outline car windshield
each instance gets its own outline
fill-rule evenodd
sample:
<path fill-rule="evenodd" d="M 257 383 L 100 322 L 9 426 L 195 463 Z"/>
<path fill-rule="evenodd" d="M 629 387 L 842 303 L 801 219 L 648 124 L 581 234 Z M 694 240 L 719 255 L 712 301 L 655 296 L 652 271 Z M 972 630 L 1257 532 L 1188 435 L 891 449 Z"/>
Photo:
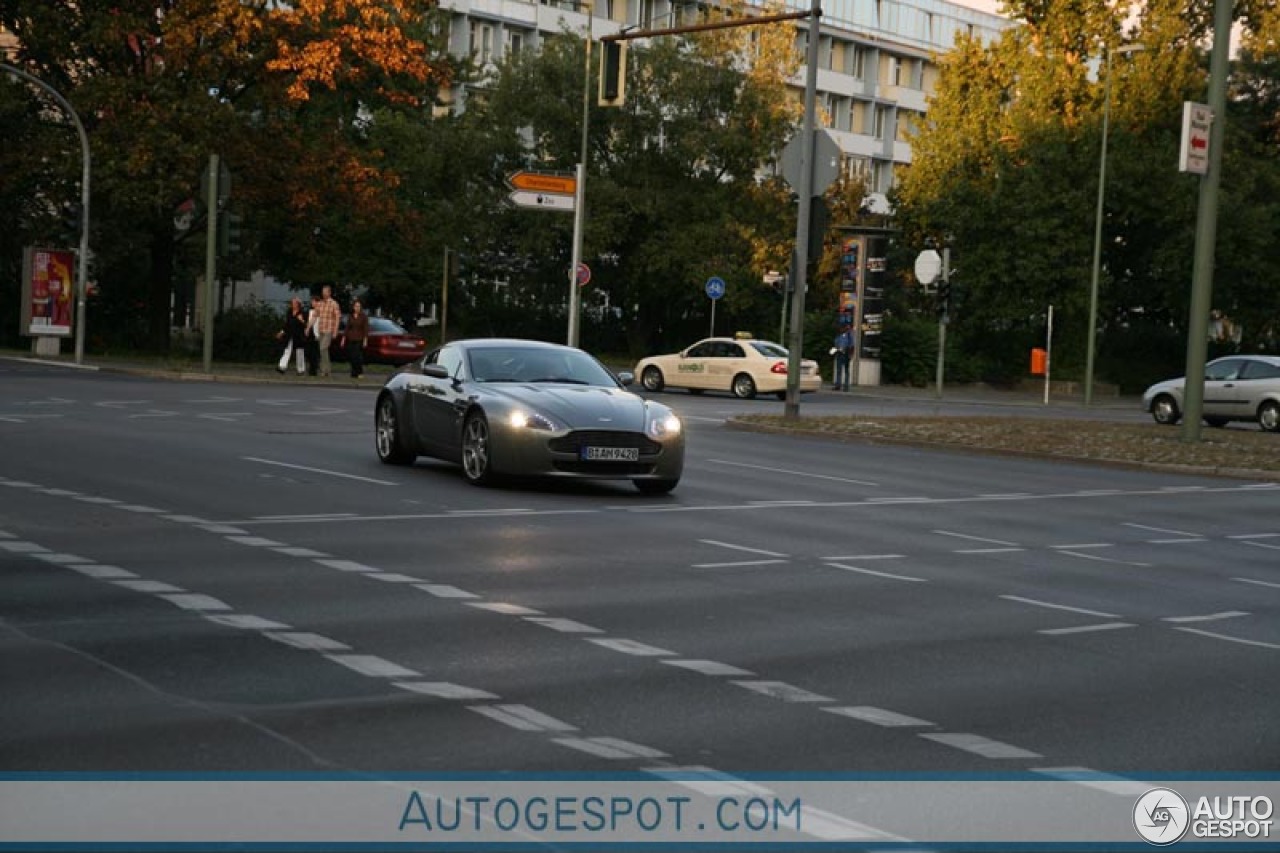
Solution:
<path fill-rule="evenodd" d="M 787 349 L 774 343 L 766 341 L 752 341 L 751 346 L 762 355 L 768 358 L 787 358 L 789 354 Z"/>
<path fill-rule="evenodd" d="M 490 383 L 501 382 L 560 383 L 607 387 L 618 387 L 613 376 L 591 356 L 573 349 L 511 346 L 469 347 L 467 354 L 470 374 L 475 381 Z"/>

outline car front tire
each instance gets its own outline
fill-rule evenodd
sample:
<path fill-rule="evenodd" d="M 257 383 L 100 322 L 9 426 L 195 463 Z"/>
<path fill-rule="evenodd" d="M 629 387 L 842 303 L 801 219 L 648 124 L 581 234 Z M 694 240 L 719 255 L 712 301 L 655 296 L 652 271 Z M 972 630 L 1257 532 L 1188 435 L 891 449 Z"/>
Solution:
<path fill-rule="evenodd" d="M 1173 397 L 1167 394 L 1162 394 L 1153 399 L 1151 411 L 1153 419 L 1160 425 L 1176 425 L 1180 418 L 1181 414 L 1177 404 Z"/>
<path fill-rule="evenodd" d="M 734 396 L 740 399 L 753 399 L 756 395 L 756 385 L 753 379 L 747 373 L 741 373 L 735 376 L 731 385 L 731 390 Z"/>
<path fill-rule="evenodd" d="M 663 374 L 659 368 L 652 366 L 644 368 L 641 378 L 641 383 L 645 390 L 652 392 L 660 392 L 664 389 L 665 385 Z"/>
<path fill-rule="evenodd" d="M 388 394 L 381 397 L 377 405 L 375 420 L 375 448 L 381 463 L 395 465 L 408 465 L 415 461 L 416 455 L 405 448 L 403 430 L 393 398 Z"/>
<path fill-rule="evenodd" d="M 475 485 L 486 485 L 494 482 L 495 476 L 493 472 L 491 450 L 491 436 L 487 420 L 483 412 L 474 412 L 469 415 L 464 423 L 462 442 L 462 463 L 464 474 L 469 482 Z"/>

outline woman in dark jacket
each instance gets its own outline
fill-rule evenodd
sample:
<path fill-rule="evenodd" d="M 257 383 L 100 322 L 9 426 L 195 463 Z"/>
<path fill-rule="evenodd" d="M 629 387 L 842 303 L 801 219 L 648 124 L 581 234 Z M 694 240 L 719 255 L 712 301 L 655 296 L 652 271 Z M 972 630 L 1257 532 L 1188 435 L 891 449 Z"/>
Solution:
<path fill-rule="evenodd" d="M 306 345 L 306 331 L 307 319 L 303 309 L 301 300 L 295 297 L 291 301 L 289 308 L 285 316 L 283 328 L 277 335 L 278 339 L 286 341 L 285 348 L 277 368 L 279 373 L 285 373 L 291 355 L 295 356 L 298 375 L 305 375 L 307 368 L 305 353 Z"/>

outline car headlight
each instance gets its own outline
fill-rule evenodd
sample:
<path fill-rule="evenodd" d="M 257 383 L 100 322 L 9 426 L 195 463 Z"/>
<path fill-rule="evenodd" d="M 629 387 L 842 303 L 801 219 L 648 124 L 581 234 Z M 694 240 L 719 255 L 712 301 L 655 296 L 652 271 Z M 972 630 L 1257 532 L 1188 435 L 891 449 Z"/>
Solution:
<path fill-rule="evenodd" d="M 557 426 L 548 418 L 535 412 L 526 412 L 519 409 L 511 413 L 508 419 L 509 426 L 518 429 L 528 429 L 546 431 L 554 431 Z"/>
<path fill-rule="evenodd" d="M 673 437 L 681 433 L 682 427 L 681 421 L 673 414 L 669 412 L 650 417 L 647 426 L 647 434 L 652 438 L 660 440 Z"/>

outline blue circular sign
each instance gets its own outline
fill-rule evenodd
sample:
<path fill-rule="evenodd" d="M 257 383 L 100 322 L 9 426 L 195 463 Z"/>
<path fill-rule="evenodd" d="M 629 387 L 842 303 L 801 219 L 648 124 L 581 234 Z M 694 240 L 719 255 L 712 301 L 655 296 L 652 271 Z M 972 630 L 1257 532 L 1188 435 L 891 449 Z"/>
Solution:
<path fill-rule="evenodd" d="M 718 277 L 710 277 L 706 283 L 705 287 L 706 295 L 713 300 L 717 300 L 724 295 L 726 287 L 724 280 Z"/>

